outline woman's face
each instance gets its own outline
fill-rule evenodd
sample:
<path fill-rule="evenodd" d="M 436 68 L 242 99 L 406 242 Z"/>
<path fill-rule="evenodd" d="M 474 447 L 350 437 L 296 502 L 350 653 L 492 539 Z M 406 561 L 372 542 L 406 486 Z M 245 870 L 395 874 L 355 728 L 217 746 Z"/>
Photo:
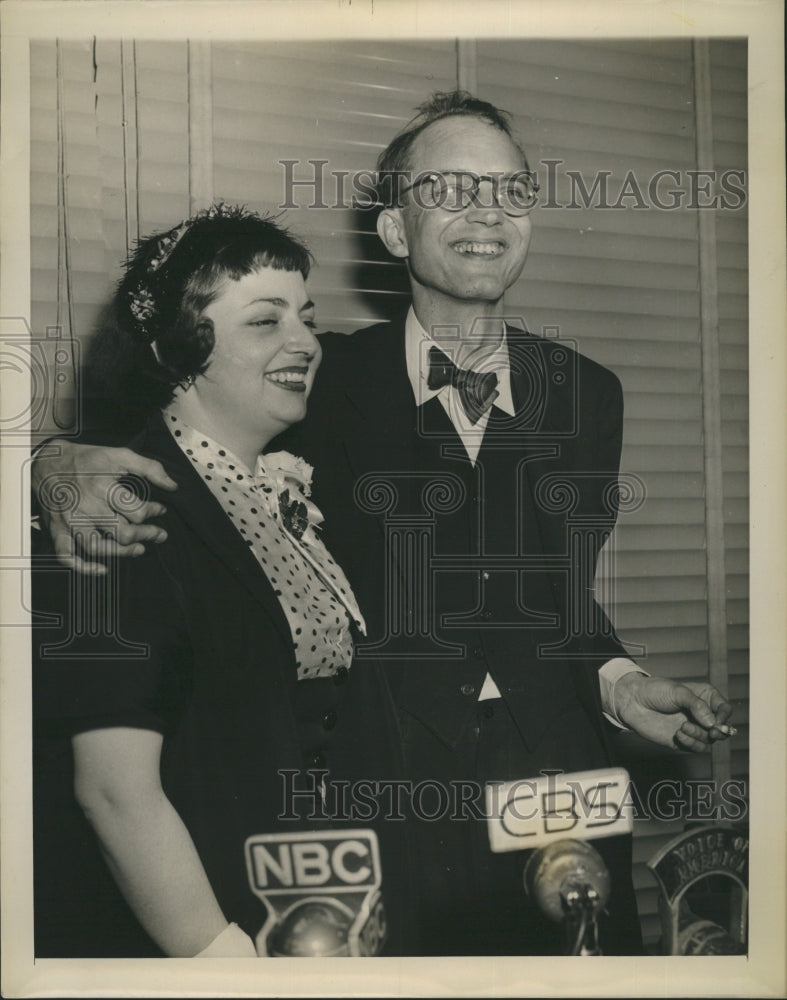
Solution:
<path fill-rule="evenodd" d="M 199 408 L 204 430 L 232 448 L 241 457 L 250 454 L 256 455 L 274 437 L 306 415 L 306 403 L 321 356 L 321 348 L 314 334 L 314 306 L 309 298 L 301 272 L 263 267 L 237 280 L 228 279 L 220 286 L 216 298 L 202 313 L 213 322 L 215 343 L 205 373 L 197 378 L 187 395 Z"/>

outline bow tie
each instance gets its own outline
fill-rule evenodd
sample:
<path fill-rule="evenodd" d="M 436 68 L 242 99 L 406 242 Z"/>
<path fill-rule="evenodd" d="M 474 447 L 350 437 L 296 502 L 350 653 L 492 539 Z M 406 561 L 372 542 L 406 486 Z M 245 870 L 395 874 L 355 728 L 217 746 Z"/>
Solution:
<path fill-rule="evenodd" d="M 487 411 L 499 394 L 497 390 L 498 379 L 495 372 L 482 373 L 459 368 L 441 351 L 436 347 L 431 347 L 429 353 L 430 366 L 427 384 L 430 389 L 439 389 L 446 385 L 452 385 L 457 389 L 463 408 L 469 419 L 473 424 L 477 423 L 481 416 Z"/>

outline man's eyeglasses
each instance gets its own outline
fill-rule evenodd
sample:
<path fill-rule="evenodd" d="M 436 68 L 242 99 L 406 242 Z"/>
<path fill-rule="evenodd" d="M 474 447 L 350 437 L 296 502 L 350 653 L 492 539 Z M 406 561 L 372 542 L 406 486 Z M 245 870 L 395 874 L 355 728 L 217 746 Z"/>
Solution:
<path fill-rule="evenodd" d="M 421 208 L 441 208 L 453 212 L 461 211 L 471 206 L 489 208 L 496 204 L 507 214 L 513 216 L 523 216 L 528 214 L 536 204 L 539 185 L 529 170 L 523 170 L 513 174 L 478 175 L 469 171 L 432 171 L 419 176 L 416 181 L 398 192 L 400 198 L 409 191 L 413 192 L 413 201 Z M 481 193 L 481 185 L 485 181 L 491 185 L 491 201 Z"/>

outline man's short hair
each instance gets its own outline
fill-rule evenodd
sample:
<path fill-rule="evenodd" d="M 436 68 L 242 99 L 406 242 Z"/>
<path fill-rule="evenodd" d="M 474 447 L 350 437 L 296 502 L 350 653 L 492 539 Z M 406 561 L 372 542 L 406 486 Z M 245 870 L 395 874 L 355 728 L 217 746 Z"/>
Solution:
<path fill-rule="evenodd" d="M 424 130 L 437 121 L 452 117 L 466 117 L 475 118 L 504 133 L 522 155 L 524 168 L 529 169 L 526 154 L 513 133 L 510 121 L 511 114 L 488 102 L 475 97 L 465 90 L 455 90 L 447 92 L 436 92 L 426 101 L 416 108 L 416 114 L 380 154 L 377 161 L 377 184 L 379 201 L 385 206 L 392 207 L 398 203 L 398 190 L 409 182 L 403 178 L 408 178 L 412 167 L 410 155 L 414 142 Z"/>

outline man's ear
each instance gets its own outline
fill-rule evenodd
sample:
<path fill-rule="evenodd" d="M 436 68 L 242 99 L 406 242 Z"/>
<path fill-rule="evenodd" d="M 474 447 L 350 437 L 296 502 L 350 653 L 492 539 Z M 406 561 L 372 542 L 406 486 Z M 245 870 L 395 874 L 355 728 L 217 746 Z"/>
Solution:
<path fill-rule="evenodd" d="M 377 231 L 381 240 L 389 252 L 394 256 L 400 258 L 405 258 L 409 256 L 409 249 L 401 209 L 397 208 L 386 208 L 381 211 L 377 220 Z"/>

